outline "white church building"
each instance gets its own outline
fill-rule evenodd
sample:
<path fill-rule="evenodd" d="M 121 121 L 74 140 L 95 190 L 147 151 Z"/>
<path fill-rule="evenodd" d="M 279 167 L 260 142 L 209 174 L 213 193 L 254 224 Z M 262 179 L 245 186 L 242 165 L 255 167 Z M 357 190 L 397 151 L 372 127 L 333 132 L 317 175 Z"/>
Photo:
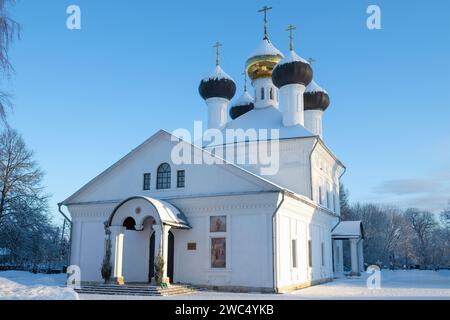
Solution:
<path fill-rule="evenodd" d="M 120 283 L 154 283 L 156 257 L 161 256 L 165 262 L 163 270 L 166 282 L 233 291 L 285 292 L 329 281 L 343 273 L 343 240 L 350 240 L 353 274 L 359 274 L 364 268 L 362 250 L 363 232 L 361 222 L 344 222 L 340 221 L 339 182 L 346 168 L 323 140 L 322 117 L 330 102 L 328 94 L 313 79 L 312 65 L 293 50 L 291 26 L 291 49 L 284 54 L 274 47 L 268 36 L 266 22 L 264 37 L 246 63 L 246 74 L 251 80 L 253 90 L 247 90 L 247 83 L 242 97 L 233 100 L 237 84 L 221 68 L 218 53 L 215 67 L 211 75 L 200 81 L 199 92 L 207 104 L 208 126 L 205 136 L 225 136 L 236 133 L 232 141 L 225 139 L 193 144 L 179 135 L 161 130 L 80 189 L 62 203 L 69 210 L 72 220 L 71 265 L 80 266 L 82 283 L 103 283 L 101 268 L 110 241 L 111 280 Z M 261 152 L 270 155 L 270 161 L 239 161 L 258 157 Z M 181 149 L 185 162 L 174 159 Z M 252 135 L 265 129 L 271 136 Z"/>

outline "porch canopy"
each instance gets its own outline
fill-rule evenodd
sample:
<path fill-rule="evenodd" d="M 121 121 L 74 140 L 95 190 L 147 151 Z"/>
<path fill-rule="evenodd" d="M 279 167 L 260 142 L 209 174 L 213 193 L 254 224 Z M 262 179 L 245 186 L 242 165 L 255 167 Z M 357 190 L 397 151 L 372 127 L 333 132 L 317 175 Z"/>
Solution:
<path fill-rule="evenodd" d="M 191 229 L 188 221 L 185 215 L 181 211 L 171 204 L 165 201 L 143 196 L 136 196 L 127 199 L 118 204 L 110 215 L 108 222 L 108 226 L 121 226 L 127 217 L 134 217 L 137 225 L 143 225 L 145 220 L 150 217 L 153 218 L 156 224 L 167 225 L 177 228 L 186 229 Z"/>
<path fill-rule="evenodd" d="M 350 244 L 350 248 L 351 266 L 352 269 L 350 275 L 359 276 L 364 270 L 364 257 L 363 250 L 364 230 L 363 225 L 361 221 L 341 221 L 332 231 L 332 237 L 333 241 L 345 240 L 349 240 Z"/>
<path fill-rule="evenodd" d="M 364 239 L 364 232 L 363 225 L 361 221 L 341 221 L 335 228 L 332 232 L 332 238 L 335 240 L 339 240 L 360 239 Z"/>
<path fill-rule="evenodd" d="M 186 217 L 181 211 L 171 204 L 162 200 L 141 196 L 134 196 L 123 201 L 116 206 L 105 225 L 106 229 L 107 239 L 110 239 L 112 252 L 111 253 L 111 262 L 113 266 L 114 277 L 117 282 L 122 285 L 125 280 L 122 274 L 123 250 L 123 245 L 125 234 L 127 221 L 131 221 L 134 226 L 133 230 L 139 232 L 150 227 L 155 236 L 155 262 L 158 256 L 164 258 L 163 274 L 164 282 L 170 283 L 167 274 L 168 248 L 168 238 L 170 229 L 192 229 Z M 107 246 L 104 247 L 107 251 Z"/>

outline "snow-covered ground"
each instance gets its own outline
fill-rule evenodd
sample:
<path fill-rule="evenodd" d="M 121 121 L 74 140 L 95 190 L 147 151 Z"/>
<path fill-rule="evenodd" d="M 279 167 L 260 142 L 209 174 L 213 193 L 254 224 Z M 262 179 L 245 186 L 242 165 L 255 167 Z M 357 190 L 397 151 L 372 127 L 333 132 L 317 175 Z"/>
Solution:
<path fill-rule="evenodd" d="M 0 272 L 0 300 L 78 300 L 78 294 L 65 286 L 67 276 L 65 274 L 53 275 L 33 274 L 28 272 L 16 271 L 8 271 L 4 272 Z"/>
<path fill-rule="evenodd" d="M 450 270 L 434 271 L 420 271 L 416 270 L 404 271 L 398 271 L 383 271 L 381 275 L 381 289 L 368 289 L 366 285 L 367 275 L 357 278 L 341 278 L 329 283 L 304 289 L 293 293 L 277 295 L 273 294 L 247 293 L 228 293 L 208 291 L 204 291 L 188 295 L 169 297 L 136 297 L 89 295 L 82 294 L 78 296 L 73 290 L 64 287 L 66 275 L 36 275 L 25 272 L 0 272 L 0 299 L 80 299 L 85 300 L 96 299 L 101 300 L 106 299 L 110 300 L 171 299 L 212 300 L 265 300 L 286 299 L 290 300 L 313 299 L 446 299 L 450 300 Z"/>
<path fill-rule="evenodd" d="M 412 270 L 406 271 L 400 270 L 398 271 L 382 271 L 381 276 L 381 289 L 368 289 L 366 284 L 368 275 L 365 274 L 358 278 L 341 278 L 329 283 L 304 289 L 291 293 L 287 294 L 233 293 L 229 293 L 205 291 L 189 295 L 159 298 L 137 297 L 123 297 L 88 295 L 80 295 L 80 299 L 84 300 L 95 299 L 117 299 L 121 300 L 148 299 L 175 299 L 198 300 L 280 300 L 343 299 L 416 299 L 441 299 L 450 300 L 450 271 L 446 270 L 436 271 L 426 271 Z"/>

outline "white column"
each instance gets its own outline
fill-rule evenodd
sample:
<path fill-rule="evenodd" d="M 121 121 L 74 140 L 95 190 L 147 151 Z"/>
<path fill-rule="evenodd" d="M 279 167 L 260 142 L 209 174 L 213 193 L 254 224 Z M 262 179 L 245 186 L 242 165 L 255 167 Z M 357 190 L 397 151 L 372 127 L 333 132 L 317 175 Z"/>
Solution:
<path fill-rule="evenodd" d="M 219 130 L 224 128 L 227 122 L 227 112 L 229 100 L 222 98 L 218 97 L 214 97 L 206 100 L 207 108 L 208 106 L 208 128 L 211 129 L 219 129 Z"/>
<path fill-rule="evenodd" d="M 167 276 L 168 256 L 168 244 L 169 238 L 168 240 L 169 234 L 169 230 L 170 232 L 171 227 L 166 225 L 163 225 L 162 242 L 162 255 L 165 263 L 164 266 L 163 281 L 167 283 L 171 282 L 170 281 Z"/>
<path fill-rule="evenodd" d="M 360 272 L 364 272 L 365 271 L 364 264 L 364 260 L 363 243 L 364 239 L 361 239 L 358 244 L 358 254 L 359 270 Z"/>
<path fill-rule="evenodd" d="M 339 275 L 342 275 L 344 272 L 344 266 L 343 247 L 343 241 L 341 240 L 337 240 L 336 243 L 337 252 L 336 253 L 338 262 L 337 267 L 337 271 Z"/>
<path fill-rule="evenodd" d="M 155 256 L 155 264 L 158 256 L 161 255 L 162 243 L 161 239 L 162 233 L 162 226 L 160 225 L 155 224 L 154 226 L 153 224 L 153 228 L 155 236 L 155 248 L 154 252 Z"/>
<path fill-rule="evenodd" d="M 310 131 L 310 132 L 323 138 L 322 119 L 323 115 L 323 111 L 321 110 L 306 110 L 304 113 L 305 128 Z"/>
<path fill-rule="evenodd" d="M 298 84 L 291 84 L 283 86 L 280 90 L 280 99 L 282 108 L 283 116 L 283 125 L 286 127 L 297 125 L 304 125 L 304 102 L 303 95 L 305 91 L 305 86 Z"/>
<path fill-rule="evenodd" d="M 351 266 L 352 272 L 351 270 L 351 275 L 356 276 L 360 276 L 359 268 L 358 255 L 358 249 L 357 247 L 359 239 L 350 239 L 351 262 Z"/>
<path fill-rule="evenodd" d="M 112 256 L 111 256 L 113 267 L 113 274 L 115 281 L 119 284 L 123 284 L 124 280 L 122 272 L 123 258 L 123 249 L 124 231 L 124 227 L 110 227 L 111 235 L 111 240 Z"/>

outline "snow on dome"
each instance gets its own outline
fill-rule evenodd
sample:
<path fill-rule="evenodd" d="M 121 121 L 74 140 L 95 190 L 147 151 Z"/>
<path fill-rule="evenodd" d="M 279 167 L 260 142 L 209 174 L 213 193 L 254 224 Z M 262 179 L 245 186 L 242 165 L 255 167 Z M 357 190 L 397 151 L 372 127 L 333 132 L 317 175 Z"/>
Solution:
<path fill-rule="evenodd" d="M 312 81 L 307 87 L 305 92 L 310 93 L 319 92 L 323 92 L 328 94 L 327 91 L 322 88 L 313 80 Z"/>
<path fill-rule="evenodd" d="M 249 95 L 247 91 L 246 91 L 231 105 L 236 106 L 241 106 L 248 105 L 252 103 L 254 103 L 254 99 Z"/>
<path fill-rule="evenodd" d="M 202 81 L 206 82 L 210 80 L 217 80 L 226 79 L 230 80 L 234 82 L 234 80 L 219 66 L 221 65 L 217 65 L 212 73 L 208 76 L 204 78 L 203 79 Z"/>
<path fill-rule="evenodd" d="M 295 51 L 291 50 L 290 50 L 288 54 L 278 63 L 280 65 L 295 62 L 301 62 L 309 64 L 309 62 L 298 55 Z"/>
<path fill-rule="evenodd" d="M 250 59 L 257 56 L 275 56 L 280 55 L 278 56 L 284 57 L 284 55 L 276 48 L 273 45 L 268 39 L 263 39 L 253 53 L 249 58 Z"/>

